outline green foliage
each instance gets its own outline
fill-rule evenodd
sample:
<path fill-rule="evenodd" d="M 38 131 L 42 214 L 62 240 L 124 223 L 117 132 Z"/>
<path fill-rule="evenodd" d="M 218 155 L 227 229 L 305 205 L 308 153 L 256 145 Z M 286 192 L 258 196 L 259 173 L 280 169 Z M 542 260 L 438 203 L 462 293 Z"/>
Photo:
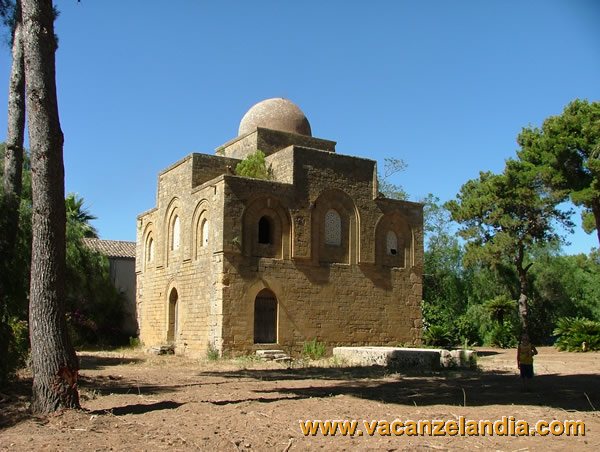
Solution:
<path fill-rule="evenodd" d="M 122 319 L 124 299 L 116 290 L 110 278 L 108 261 L 106 257 L 87 248 L 81 240 L 85 237 L 96 237 L 96 231 L 90 223 L 95 217 L 85 208 L 83 198 L 70 193 L 65 200 L 67 218 L 66 229 L 66 311 L 69 330 L 76 345 L 121 345 L 127 343 L 128 338 L 120 333 L 119 327 Z M 24 157 L 23 178 L 23 189 L 21 198 L 19 228 L 14 259 L 0 277 L 4 278 L 6 291 L 4 299 L 5 319 L 12 318 L 23 321 L 28 318 L 29 273 L 31 257 L 31 168 L 27 153 Z M 4 145 L 0 143 L 0 176 L 3 172 Z"/>
<path fill-rule="evenodd" d="M 554 223 L 559 223 L 570 229 L 572 225 L 568 218 L 570 212 L 563 212 L 556 207 L 558 200 L 544 191 L 537 178 L 536 172 L 529 166 L 509 160 L 502 175 L 489 172 L 481 172 L 479 179 L 469 181 L 462 186 L 456 200 L 448 202 L 446 206 L 451 212 L 453 220 L 461 223 L 460 236 L 467 241 L 466 256 L 466 263 L 483 262 L 494 265 L 507 261 L 517 261 L 531 247 L 536 244 L 542 244 L 559 239 L 554 228 Z"/>
<path fill-rule="evenodd" d="M 505 322 L 503 323 L 494 325 L 491 330 L 484 335 L 484 344 L 486 345 L 504 348 L 509 348 L 517 346 L 517 336 L 518 334 L 516 328 L 509 322 Z"/>
<path fill-rule="evenodd" d="M 511 315 L 515 310 L 516 302 L 506 295 L 499 295 L 488 301 L 484 303 L 484 307 L 488 314 L 491 320 L 502 324 L 509 319 Z"/>
<path fill-rule="evenodd" d="M 86 247 L 82 241 L 84 233 L 89 230 L 86 226 L 71 221 L 67 222 L 67 241 L 66 258 L 67 262 L 66 283 L 66 304 L 67 322 L 74 346 L 97 345 L 126 345 L 129 338 L 123 334 L 120 329 L 123 317 L 124 296 L 118 292 L 111 281 L 109 263 L 105 256 Z"/>
<path fill-rule="evenodd" d="M 15 371 L 24 365 L 28 355 L 29 347 L 28 325 L 26 321 L 13 317 L 4 322 L 0 322 L 0 343 L 2 343 L 2 349 L 5 353 L 0 362 L 0 384 L 4 384 L 14 376 Z"/>
<path fill-rule="evenodd" d="M 236 175 L 240 176 L 267 180 L 271 180 L 273 176 L 272 166 L 267 167 L 264 153 L 260 150 L 258 150 L 254 153 L 249 155 L 237 165 L 235 169 Z"/>
<path fill-rule="evenodd" d="M 408 165 L 401 159 L 393 158 L 388 157 L 384 159 L 384 168 L 383 173 L 378 173 L 378 189 L 380 194 L 387 198 L 393 199 L 404 200 L 408 200 L 408 194 L 401 185 L 390 182 L 389 178 L 395 174 L 404 171 Z"/>
<path fill-rule="evenodd" d="M 559 241 L 560 237 L 555 231 L 556 224 L 561 224 L 568 229 L 572 227 L 569 217 L 570 213 L 557 209 L 558 199 L 545 190 L 540 181 L 536 170 L 530 164 L 509 160 L 503 173 L 498 175 L 488 172 L 481 172 L 479 179 L 469 181 L 461 187 L 457 199 L 446 204 L 452 215 L 452 219 L 461 223 L 460 235 L 467 241 L 465 259 L 466 265 L 485 264 L 500 269 L 512 264 L 518 278 L 512 291 L 518 293 L 520 322 L 523 329 L 529 330 L 529 312 L 528 303 L 529 291 L 527 273 L 534 262 L 532 258 L 532 250 L 549 242 Z"/>
<path fill-rule="evenodd" d="M 583 214 L 584 229 L 589 233 L 600 226 L 596 223 L 600 217 L 600 102 L 590 102 L 577 99 L 567 105 L 561 115 L 548 117 L 540 128 L 524 128 L 518 138 L 518 142 L 521 147 L 518 157 L 534 166 L 544 182 L 557 198 L 564 199 L 569 198 L 573 203 L 584 207 Z M 596 215 L 596 219 L 591 215 L 594 211 Z"/>
<path fill-rule="evenodd" d="M 303 348 L 302 355 L 307 358 L 314 360 L 320 359 L 320 358 L 324 357 L 326 352 L 326 348 L 324 344 L 318 341 L 315 337 L 312 341 L 305 341 L 303 344 Z"/>
<path fill-rule="evenodd" d="M 221 356 L 219 350 L 216 348 L 211 344 L 210 343 L 207 349 L 206 356 L 209 361 L 215 361 L 219 360 Z"/>
<path fill-rule="evenodd" d="M 423 334 L 423 338 L 426 345 L 429 345 L 445 347 L 455 345 L 456 342 L 454 341 L 452 332 L 449 325 L 431 325 L 424 330 Z"/>
<path fill-rule="evenodd" d="M 69 193 L 65 199 L 66 215 L 67 222 L 72 229 L 78 229 L 75 232 L 77 236 L 89 238 L 98 238 L 97 230 L 89 222 L 98 218 L 94 216 L 84 206 L 84 199 L 73 193 Z"/>
<path fill-rule="evenodd" d="M 584 318 L 565 317 L 558 320 L 557 326 L 553 333 L 558 336 L 556 345 L 560 350 L 575 351 L 583 351 L 583 347 L 584 341 L 587 345 L 587 350 L 600 350 L 600 321 L 595 321 Z"/>

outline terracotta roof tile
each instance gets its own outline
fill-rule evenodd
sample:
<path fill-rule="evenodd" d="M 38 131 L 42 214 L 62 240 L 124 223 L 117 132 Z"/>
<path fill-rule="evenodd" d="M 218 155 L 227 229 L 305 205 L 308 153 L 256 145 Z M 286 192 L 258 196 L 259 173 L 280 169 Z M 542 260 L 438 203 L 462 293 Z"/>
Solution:
<path fill-rule="evenodd" d="M 91 238 L 84 238 L 83 241 L 88 248 L 101 253 L 108 257 L 129 258 L 135 259 L 136 253 L 136 242 L 125 241 L 107 240 Z"/>

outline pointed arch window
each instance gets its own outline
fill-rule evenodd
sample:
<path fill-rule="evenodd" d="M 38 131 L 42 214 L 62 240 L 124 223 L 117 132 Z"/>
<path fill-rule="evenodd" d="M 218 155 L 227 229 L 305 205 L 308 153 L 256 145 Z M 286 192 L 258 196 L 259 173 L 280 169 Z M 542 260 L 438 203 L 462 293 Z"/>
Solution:
<path fill-rule="evenodd" d="M 335 246 L 340 246 L 342 243 L 342 227 L 341 218 L 338 212 L 333 209 L 331 209 L 326 212 L 325 219 L 325 244 Z"/>
<path fill-rule="evenodd" d="M 172 230 L 172 235 L 171 250 L 175 250 L 179 249 L 180 243 L 180 221 L 179 216 L 176 215 L 173 221 Z"/>
<path fill-rule="evenodd" d="M 209 224 L 207 219 L 203 219 L 201 225 L 201 238 L 200 247 L 204 247 L 208 246 L 209 238 Z"/>
<path fill-rule="evenodd" d="M 149 237 L 147 242 L 146 257 L 146 261 L 151 263 L 154 259 L 154 241 L 152 237 Z"/>

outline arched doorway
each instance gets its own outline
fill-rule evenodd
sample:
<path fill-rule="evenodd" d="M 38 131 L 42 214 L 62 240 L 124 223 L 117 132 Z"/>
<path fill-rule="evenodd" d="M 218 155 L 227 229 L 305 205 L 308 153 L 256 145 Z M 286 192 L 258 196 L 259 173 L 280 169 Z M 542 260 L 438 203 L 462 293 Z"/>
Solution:
<path fill-rule="evenodd" d="M 277 343 L 277 318 L 278 304 L 275 296 L 269 289 L 264 289 L 256 296 L 254 310 L 254 343 Z"/>
<path fill-rule="evenodd" d="M 170 293 L 169 297 L 168 314 L 168 319 L 167 342 L 174 342 L 178 328 L 178 294 L 177 289 L 173 288 Z"/>

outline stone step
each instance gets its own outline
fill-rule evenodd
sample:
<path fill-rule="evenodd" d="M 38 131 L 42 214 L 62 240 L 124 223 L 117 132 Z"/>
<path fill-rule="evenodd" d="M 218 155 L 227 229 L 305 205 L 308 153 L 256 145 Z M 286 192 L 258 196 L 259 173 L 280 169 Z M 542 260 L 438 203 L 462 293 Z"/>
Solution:
<path fill-rule="evenodd" d="M 271 360 L 279 362 L 291 361 L 291 357 L 286 353 L 282 350 L 277 350 L 273 349 L 271 350 L 257 350 L 256 355 L 264 360 Z"/>
<path fill-rule="evenodd" d="M 150 347 L 147 352 L 157 355 L 174 354 L 175 350 L 174 345 L 168 344 L 170 345 L 161 345 Z"/>

